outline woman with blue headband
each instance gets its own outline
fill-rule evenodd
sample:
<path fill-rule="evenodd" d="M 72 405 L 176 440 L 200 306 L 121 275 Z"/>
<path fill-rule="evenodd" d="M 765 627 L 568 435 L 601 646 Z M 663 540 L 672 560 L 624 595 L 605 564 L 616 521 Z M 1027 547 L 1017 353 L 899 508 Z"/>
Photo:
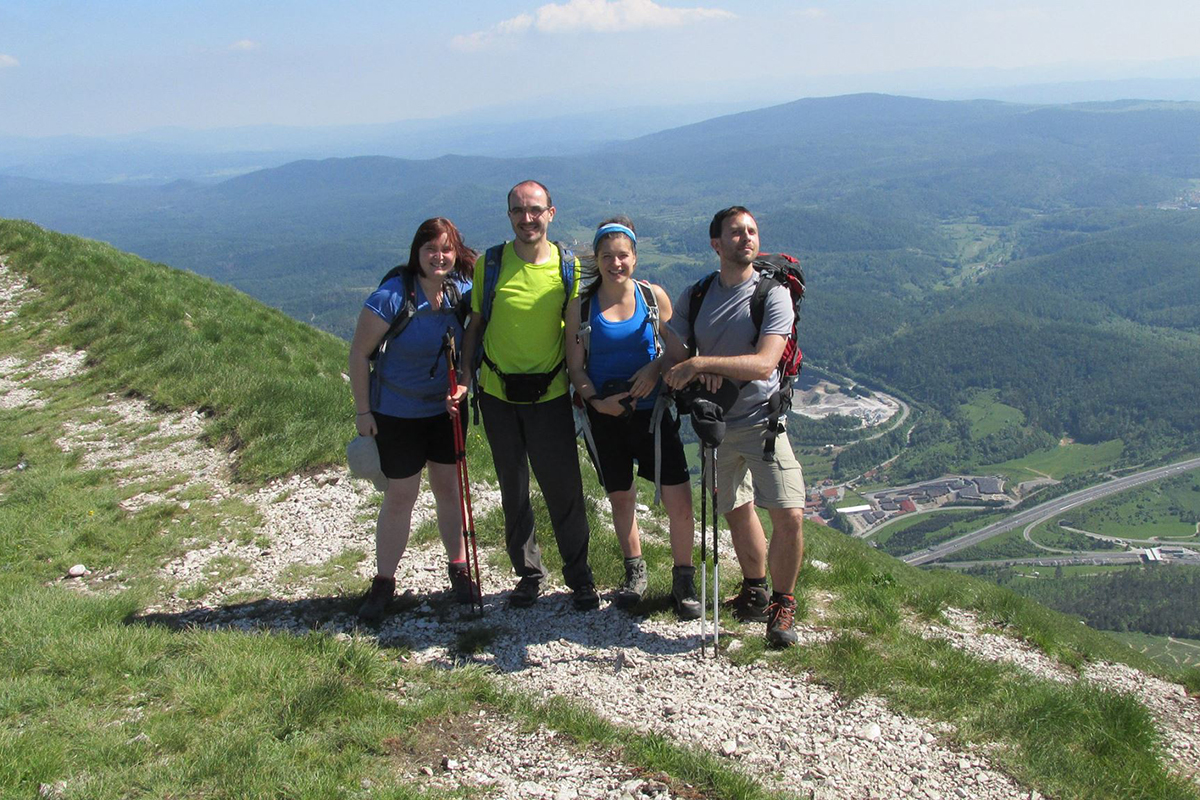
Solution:
<path fill-rule="evenodd" d="M 659 391 L 662 350 L 659 330 L 671 317 L 671 302 L 662 287 L 635 280 L 637 236 L 632 221 L 622 215 L 602 222 L 594 236 L 592 259 L 585 261 L 584 281 L 590 280 L 566 311 L 566 362 L 577 400 L 585 406 L 589 433 L 589 450 L 611 505 L 615 530 L 625 558 L 625 578 L 614 600 L 619 607 L 634 607 L 644 596 L 648 582 L 635 513 L 637 493 L 633 478 L 633 465 L 636 460 L 638 476 L 656 483 L 668 515 L 673 563 L 672 601 L 681 619 L 697 619 L 701 610 L 695 591 L 692 558 L 694 531 L 691 488 L 677 417 L 655 411 Z"/>

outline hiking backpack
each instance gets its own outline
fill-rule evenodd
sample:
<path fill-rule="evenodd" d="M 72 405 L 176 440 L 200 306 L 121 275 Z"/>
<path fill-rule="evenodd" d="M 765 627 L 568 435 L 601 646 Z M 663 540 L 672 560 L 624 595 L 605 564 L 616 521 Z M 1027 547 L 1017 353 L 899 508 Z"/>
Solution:
<path fill-rule="evenodd" d="M 391 269 L 380 282 L 380 287 L 393 278 L 399 277 L 402 281 L 404 302 L 384 335 L 371 353 L 370 360 L 373 362 L 386 353 L 388 343 L 405 330 L 416 313 L 416 282 L 413 274 L 402 265 Z M 460 325 L 464 325 L 470 309 L 455 281 L 448 280 L 443 283 L 443 291 L 451 306 Z"/>
<path fill-rule="evenodd" d="M 492 313 L 502 264 L 502 256 L 506 242 L 486 249 L 484 257 L 484 276 L 480 318 L 477 322 L 471 322 L 480 326 L 474 360 L 471 368 L 475 376 L 472 402 L 475 424 L 479 423 L 479 408 L 478 404 L 479 386 L 478 376 L 481 364 L 486 362 L 491 370 L 500 376 L 503 382 L 505 376 L 485 353 L 484 338 L 487 324 Z M 561 317 L 565 315 L 565 311 L 570 300 L 575 281 L 575 257 L 573 251 L 558 242 L 552 242 L 559 255 L 560 274 L 564 287 L 564 299 Z M 563 367 L 565 361 L 560 359 L 559 363 L 543 377 L 550 379 Z"/>
<path fill-rule="evenodd" d="M 806 285 L 804 274 L 797 259 L 787 254 L 773 254 L 761 254 L 753 263 L 753 267 L 762 275 L 750 299 L 751 317 L 757 331 L 751 345 L 757 345 L 763 321 L 767 296 L 775 285 L 786 286 L 791 298 L 793 313 L 791 331 L 785 338 L 785 347 L 777 366 L 780 376 L 780 389 L 768 401 L 768 430 L 774 435 L 766 437 L 763 456 L 769 461 L 774 459 L 775 439 L 784 429 L 786 416 L 792 405 L 793 383 L 801 369 L 803 354 L 798 344 L 797 335 L 800 307 L 804 297 Z M 714 272 L 706 276 L 691 287 L 689 298 L 688 318 L 690 334 L 687 344 L 690 356 L 696 354 L 695 324 L 704 297 L 718 273 Z"/>

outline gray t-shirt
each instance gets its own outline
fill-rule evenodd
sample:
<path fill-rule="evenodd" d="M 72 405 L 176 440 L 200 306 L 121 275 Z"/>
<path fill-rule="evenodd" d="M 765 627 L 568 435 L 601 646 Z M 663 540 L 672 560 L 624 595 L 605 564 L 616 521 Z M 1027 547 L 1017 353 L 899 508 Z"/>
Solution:
<path fill-rule="evenodd" d="M 762 274 L 756 270 L 749 279 L 732 287 L 723 286 L 718 276 L 713 279 L 703 300 L 696 322 L 696 341 L 698 353 L 705 356 L 726 356 L 749 355 L 755 352 L 760 331 L 755 328 L 750 309 L 750 300 Z M 749 426 L 766 421 L 768 414 L 767 401 L 779 389 L 779 373 L 775 370 L 769 379 L 749 382 L 742 387 L 737 402 L 725 417 L 727 424 L 737 427 Z M 790 335 L 793 323 L 793 310 L 789 290 L 780 284 L 770 290 L 765 305 L 761 335 Z M 689 311 L 691 289 L 690 285 L 677 299 L 668 326 L 686 344 L 690 338 Z"/>

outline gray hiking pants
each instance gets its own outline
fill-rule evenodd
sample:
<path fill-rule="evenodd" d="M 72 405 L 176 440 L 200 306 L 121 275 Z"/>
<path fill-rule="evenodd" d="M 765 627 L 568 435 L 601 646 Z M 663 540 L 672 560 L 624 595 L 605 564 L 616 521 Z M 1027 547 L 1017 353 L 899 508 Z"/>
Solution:
<path fill-rule="evenodd" d="M 500 487 L 505 529 L 506 549 L 517 575 L 545 578 L 546 574 L 534 529 L 534 516 L 530 500 L 529 470 L 531 466 L 546 503 L 559 552 L 562 558 L 564 582 L 572 589 L 594 583 L 588 557 L 589 532 L 581 481 L 573 415 L 567 395 L 534 404 L 513 404 L 484 393 L 480 396 L 480 408 Z"/>

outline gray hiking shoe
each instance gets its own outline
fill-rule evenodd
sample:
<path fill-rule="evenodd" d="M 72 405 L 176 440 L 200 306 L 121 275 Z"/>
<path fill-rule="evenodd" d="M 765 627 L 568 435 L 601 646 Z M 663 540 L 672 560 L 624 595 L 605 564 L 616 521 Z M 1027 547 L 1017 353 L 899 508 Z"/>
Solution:
<path fill-rule="evenodd" d="M 644 559 L 640 556 L 625 559 L 625 578 L 615 597 L 615 602 L 618 607 L 627 609 L 640 602 L 647 588 L 647 569 Z"/>
<path fill-rule="evenodd" d="M 741 622 L 766 622 L 768 618 L 769 595 L 765 587 L 747 584 L 744 580 L 738 595 L 726 601 L 724 605 L 731 610 L 734 617 Z"/>
<path fill-rule="evenodd" d="M 682 620 L 691 620 L 698 619 L 702 612 L 701 605 L 696 593 L 694 582 L 695 567 L 690 566 L 674 566 L 672 573 L 672 601 L 678 617 Z"/>
<path fill-rule="evenodd" d="M 386 613 L 394 595 L 395 589 L 395 580 L 378 574 L 373 580 L 371 586 L 365 596 L 364 601 L 358 610 L 357 615 L 360 620 L 367 623 L 375 623 L 380 621 Z"/>

